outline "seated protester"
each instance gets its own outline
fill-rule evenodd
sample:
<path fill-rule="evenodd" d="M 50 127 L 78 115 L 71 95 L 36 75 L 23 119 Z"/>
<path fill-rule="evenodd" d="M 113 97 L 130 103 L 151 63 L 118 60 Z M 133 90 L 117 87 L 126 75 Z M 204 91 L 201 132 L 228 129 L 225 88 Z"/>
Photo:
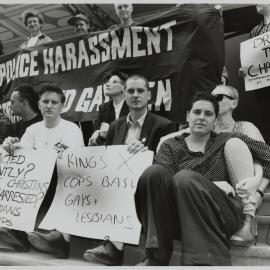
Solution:
<path fill-rule="evenodd" d="M 229 181 L 228 169 L 234 171 L 236 175 L 244 179 L 249 177 L 253 178 L 254 173 L 252 155 L 263 165 L 264 177 L 270 177 L 270 147 L 262 142 L 256 141 L 242 134 L 223 133 L 217 134 L 212 131 L 218 112 L 218 103 L 216 98 L 204 92 L 195 94 L 193 98 L 187 114 L 187 119 L 190 128 L 190 132 L 168 139 L 162 144 L 155 160 L 155 164 L 147 168 L 140 177 L 135 194 L 135 202 L 138 218 L 142 224 L 146 239 L 146 258 L 140 265 L 144 266 L 151 265 L 168 265 L 173 249 L 173 239 L 181 240 L 181 265 L 232 265 L 229 251 L 229 239 L 242 225 L 242 208 L 241 199 L 236 195 Z"/>
<path fill-rule="evenodd" d="M 10 136 L 14 136 L 14 131 L 13 126 L 8 116 L 6 116 L 2 110 L 1 108 L 0 111 L 0 144 L 2 144 L 5 138 L 9 137 Z"/>
<path fill-rule="evenodd" d="M 109 125 L 115 120 L 127 115 L 129 113 L 129 109 L 125 101 L 124 95 L 123 90 L 124 92 L 124 84 L 127 78 L 127 75 L 121 72 L 116 71 L 107 75 L 105 79 L 107 80 L 105 87 L 105 93 L 110 99 L 109 101 L 104 103 L 99 106 L 99 111 L 98 118 L 96 124 L 97 130 L 94 132 L 89 140 L 89 145 L 99 145 L 104 144 L 106 139 L 107 133 L 109 129 Z"/>
<path fill-rule="evenodd" d="M 255 243 L 255 237 L 252 232 L 252 225 L 257 207 L 261 204 L 263 192 L 270 181 L 266 178 L 262 178 L 262 166 L 255 161 L 254 165 L 255 167 L 255 174 L 257 177 L 257 181 L 249 182 L 251 181 L 242 181 L 236 184 L 236 193 L 243 198 L 244 207 L 243 212 L 245 216 L 244 224 L 240 231 L 239 231 L 231 237 L 231 244 L 249 246 Z M 252 123 L 245 121 L 235 121 L 233 118 L 233 111 L 237 108 L 239 100 L 239 95 L 237 90 L 230 86 L 218 85 L 211 93 L 216 97 L 219 103 L 219 113 L 214 126 L 214 131 L 218 133 L 225 132 L 240 133 L 246 135 L 255 140 L 264 141 L 263 137 L 257 127 Z"/>
<path fill-rule="evenodd" d="M 38 107 L 38 94 L 34 90 L 32 86 L 28 84 L 21 84 L 14 88 L 10 98 L 11 110 L 11 115 L 21 117 L 22 119 L 14 124 L 15 125 L 10 128 L 14 131 L 7 136 L 16 137 L 20 139 L 24 133 L 27 127 L 43 119 Z M 0 244 L 11 247 L 19 251 L 29 251 L 30 245 L 27 234 L 22 231 L 7 229 L 9 228 L 0 227 Z M 1 125 L 1 132 L 4 132 L 4 126 Z"/>
<path fill-rule="evenodd" d="M 256 162 L 254 163 L 255 177 L 255 181 L 242 181 L 236 184 L 236 193 L 243 198 L 244 210 L 243 208 L 244 218 L 244 224 L 240 231 L 233 235 L 230 242 L 234 245 L 249 246 L 253 245 L 255 241 L 255 237 L 252 232 L 253 228 L 252 227 L 256 210 L 261 204 L 263 193 L 269 182 L 269 180 L 262 177 L 261 165 Z M 239 100 L 239 95 L 237 90 L 230 86 L 218 85 L 211 93 L 217 98 L 219 105 L 219 112 L 213 129 L 216 133 L 225 132 L 240 133 L 246 135 L 252 139 L 265 142 L 258 128 L 252 123 L 245 121 L 235 121 L 233 118 L 233 111 L 237 108 Z M 191 129 L 187 128 L 187 129 L 170 134 L 161 138 L 158 148 L 159 149 L 160 145 L 167 139 L 180 135 L 183 133 L 189 133 Z M 232 175 L 230 178 L 234 178 Z"/>
<path fill-rule="evenodd" d="M 14 124 L 15 132 L 15 137 L 18 137 L 20 139 L 25 132 L 26 128 L 33 124 L 43 120 L 43 118 L 39 111 L 38 102 L 39 97 L 32 86 L 28 84 L 21 84 L 14 88 L 10 98 L 11 110 L 11 114 L 14 116 L 18 116 L 22 119 Z"/>
<path fill-rule="evenodd" d="M 130 111 L 128 115 L 113 122 L 110 126 L 106 140 L 108 145 L 122 145 L 124 144 L 129 145 L 128 150 L 132 153 L 136 153 L 147 148 L 155 152 L 158 143 L 161 136 L 163 136 L 175 130 L 175 125 L 170 121 L 164 118 L 151 113 L 147 109 L 148 102 L 152 96 L 149 88 L 148 82 L 143 76 L 133 75 L 126 80 L 124 94 L 125 92 L 125 99 Z M 123 243 L 119 243 L 107 241 L 95 248 L 86 250 L 83 256 L 86 261 L 97 262 L 108 265 L 121 265 L 123 258 Z"/>
<path fill-rule="evenodd" d="M 77 125 L 61 118 L 60 114 L 64 106 L 65 98 L 62 90 L 56 86 L 44 85 L 39 94 L 39 108 L 43 117 L 43 121 L 34 124 L 27 128 L 21 139 L 9 137 L 3 142 L 3 148 L 10 153 L 13 153 L 14 149 L 17 147 L 36 149 L 44 149 L 53 148 L 59 153 L 70 147 L 79 147 L 83 146 L 83 139 L 81 131 Z M 67 258 L 69 251 L 69 242 L 64 237 L 68 238 L 67 236 L 63 236 L 59 231 L 49 231 L 46 233 L 42 233 L 35 231 L 28 234 L 28 239 L 32 246 L 41 251 L 52 254 L 60 258 Z M 56 174 L 54 174 L 50 185 L 40 209 L 37 219 L 38 220 L 43 218 L 54 196 L 57 181 Z M 35 225 L 38 227 L 39 223 Z"/>
<path fill-rule="evenodd" d="M 26 41 L 21 44 L 19 48 L 21 49 L 29 47 L 37 46 L 42 44 L 47 43 L 52 41 L 52 39 L 42 32 L 42 29 L 44 22 L 43 16 L 37 11 L 33 9 L 29 9 L 29 10 L 24 11 L 22 15 L 22 19 L 29 32 L 29 36 Z"/>

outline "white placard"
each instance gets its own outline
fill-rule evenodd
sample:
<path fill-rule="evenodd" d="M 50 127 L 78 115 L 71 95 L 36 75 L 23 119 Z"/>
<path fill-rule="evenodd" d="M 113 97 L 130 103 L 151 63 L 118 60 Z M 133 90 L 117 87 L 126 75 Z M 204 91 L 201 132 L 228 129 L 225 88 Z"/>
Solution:
<path fill-rule="evenodd" d="M 247 91 L 262 88 L 270 85 L 270 31 L 263 34 L 243 42 L 241 44 L 240 50 L 241 66 L 245 71 L 247 75 L 245 77 L 245 88 Z"/>
<path fill-rule="evenodd" d="M 55 151 L 49 150 L 24 150 L 20 149 L 15 151 L 14 155 L 10 155 L 1 148 L 0 149 L 0 227 L 4 227 L 26 231 L 33 231 L 35 226 L 36 217 L 40 206 L 48 189 L 57 157 Z"/>
<path fill-rule="evenodd" d="M 58 179 L 58 185 L 54 201 L 40 227 L 44 229 L 51 229 L 55 228 L 60 231 L 67 233 L 84 237 L 99 239 L 105 239 L 109 238 L 112 241 L 117 241 L 134 244 L 138 244 L 139 240 L 141 226 L 137 218 L 134 201 L 134 195 L 138 180 L 144 169 L 152 164 L 153 158 L 153 152 L 150 151 L 142 152 L 133 155 L 127 152 L 127 146 L 110 146 L 106 148 L 103 146 L 99 147 L 86 147 L 79 149 L 64 151 L 62 158 L 57 161 Z"/>

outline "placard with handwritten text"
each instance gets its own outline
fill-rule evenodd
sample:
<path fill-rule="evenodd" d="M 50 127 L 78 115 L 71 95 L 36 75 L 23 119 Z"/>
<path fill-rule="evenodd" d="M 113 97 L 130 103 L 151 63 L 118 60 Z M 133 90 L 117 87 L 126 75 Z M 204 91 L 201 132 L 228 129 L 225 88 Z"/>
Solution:
<path fill-rule="evenodd" d="M 134 195 L 138 180 L 144 169 L 152 164 L 153 156 L 153 152 L 149 151 L 138 153 L 134 155 L 129 154 L 126 150 L 127 146 L 110 146 L 106 148 L 103 146 L 99 147 L 86 147 L 76 150 L 65 151 L 61 159 L 57 161 L 58 175 L 58 184 L 55 198 L 51 207 L 46 217 L 40 227 L 50 229 L 55 228 L 63 232 L 71 234 L 85 237 L 101 239 L 108 238 L 113 241 L 119 241 L 127 243 L 137 244 L 139 240 L 140 230 L 140 224 L 137 218 L 134 201 Z"/>
<path fill-rule="evenodd" d="M 44 198 L 50 183 L 56 159 L 56 154 L 54 151 L 46 150 L 16 150 L 14 155 L 10 155 L 1 148 L 0 149 L 0 227 L 6 227 L 19 230 L 28 231 L 33 231 L 34 229 L 36 217 L 40 206 Z"/>

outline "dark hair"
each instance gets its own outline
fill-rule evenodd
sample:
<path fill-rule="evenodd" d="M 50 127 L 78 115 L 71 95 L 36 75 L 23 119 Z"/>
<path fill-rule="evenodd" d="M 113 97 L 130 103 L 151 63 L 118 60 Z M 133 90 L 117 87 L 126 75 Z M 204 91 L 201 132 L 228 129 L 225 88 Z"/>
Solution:
<path fill-rule="evenodd" d="M 123 84 L 124 84 L 128 77 L 129 76 L 125 73 L 120 71 L 114 71 L 106 73 L 103 79 L 105 80 L 103 81 L 107 81 L 113 76 L 118 76 L 120 79 L 122 83 Z"/>
<path fill-rule="evenodd" d="M 136 74 L 129 76 L 125 82 L 124 86 L 126 90 L 126 84 L 128 80 L 133 79 L 142 79 L 145 83 L 145 85 L 147 89 L 148 92 L 149 90 L 149 83 L 147 79 L 143 76 L 141 75 Z"/>
<path fill-rule="evenodd" d="M 13 89 L 13 92 L 18 92 L 21 98 L 22 99 L 26 100 L 31 108 L 34 112 L 39 112 L 38 103 L 39 98 L 38 94 L 34 91 L 34 89 L 31 85 L 27 84 L 21 84 Z"/>
<path fill-rule="evenodd" d="M 41 89 L 39 93 L 39 97 L 40 99 L 42 95 L 47 92 L 52 92 L 58 94 L 60 97 L 61 103 L 64 104 L 66 99 L 64 94 L 62 90 L 59 87 L 51 85 L 44 85 Z"/>
<path fill-rule="evenodd" d="M 201 91 L 203 92 L 198 92 L 194 94 L 194 95 L 191 99 L 188 109 L 189 112 L 192 108 L 195 102 L 199 101 L 201 100 L 210 102 L 213 105 L 216 116 L 218 116 L 219 110 L 219 106 L 218 102 L 214 96 L 207 92 L 205 92 Z"/>
<path fill-rule="evenodd" d="M 29 10 L 24 11 L 22 15 L 23 23 L 24 21 L 25 26 L 27 26 L 27 21 L 29 17 L 37 17 L 40 23 L 40 24 L 44 24 L 44 19 L 42 15 L 36 10 L 32 9 L 27 9 Z"/>

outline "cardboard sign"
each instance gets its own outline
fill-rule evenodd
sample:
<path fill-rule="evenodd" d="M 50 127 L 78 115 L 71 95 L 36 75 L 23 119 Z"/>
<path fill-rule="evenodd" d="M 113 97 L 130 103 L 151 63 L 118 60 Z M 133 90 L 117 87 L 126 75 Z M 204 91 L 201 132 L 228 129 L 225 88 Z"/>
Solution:
<path fill-rule="evenodd" d="M 8 154 L 0 147 L 0 227 L 4 227 L 26 231 L 33 231 L 34 229 L 36 217 L 40 206 L 44 198 L 50 183 L 56 159 L 56 152 L 49 150 L 16 150 L 13 156 Z"/>
<path fill-rule="evenodd" d="M 245 77 L 245 88 L 248 92 L 248 90 L 253 90 L 265 87 L 270 85 L 270 32 L 267 32 L 259 36 L 253 38 L 241 43 L 240 55 L 242 68 L 244 69 L 247 75 Z"/>
<path fill-rule="evenodd" d="M 106 148 L 102 146 L 100 147 L 86 147 L 75 150 L 64 151 L 62 158 L 57 161 L 58 179 L 58 184 L 54 201 L 40 227 L 46 229 L 51 229 L 55 228 L 63 232 L 84 237 L 99 239 L 109 239 L 113 241 L 119 241 L 127 243 L 138 244 L 141 227 L 136 214 L 134 200 L 134 195 L 138 180 L 144 169 L 152 164 L 153 156 L 153 152 L 150 151 L 142 152 L 132 155 L 126 151 L 127 146 L 110 146 Z"/>

